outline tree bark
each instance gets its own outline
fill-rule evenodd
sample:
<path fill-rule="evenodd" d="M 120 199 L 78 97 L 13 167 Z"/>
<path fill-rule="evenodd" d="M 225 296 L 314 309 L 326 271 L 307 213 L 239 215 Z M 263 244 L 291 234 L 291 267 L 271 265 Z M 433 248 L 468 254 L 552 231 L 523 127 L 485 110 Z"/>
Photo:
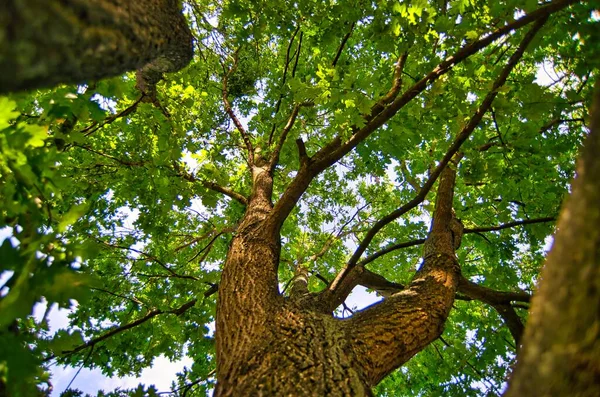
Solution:
<path fill-rule="evenodd" d="M 406 290 L 394 294 L 387 299 L 356 314 L 349 320 L 336 319 L 323 303 L 318 295 L 311 295 L 305 287 L 306 273 L 300 268 L 290 298 L 283 298 L 277 291 L 276 269 L 279 259 L 279 233 L 271 200 L 272 178 L 267 167 L 253 166 L 254 190 L 249 200 L 246 214 L 231 245 L 223 271 L 219 291 L 216 337 L 217 353 L 217 384 L 214 396 L 263 395 L 288 395 L 369 396 L 374 385 L 441 335 L 459 284 L 460 271 L 455 254 L 462 234 L 462 226 L 453 215 L 452 206 L 455 170 L 449 166 L 441 175 L 431 231 L 427 240 L 423 264 Z"/>
<path fill-rule="evenodd" d="M 172 72 L 183 68 L 192 59 L 192 37 L 177 0 L 45 0 L 3 0 L 0 4 L 0 93 L 52 86 L 61 83 L 77 83 L 116 75 L 139 68 L 150 91 L 162 72 Z"/>
<path fill-rule="evenodd" d="M 517 358 L 517 365 L 506 396 L 600 396 L 600 161 L 598 157 L 600 150 L 600 79 L 596 84 L 594 103 L 591 113 L 591 132 L 584 145 L 577 169 L 577 175 L 572 185 L 572 194 L 564 206 L 560 216 L 554 244 L 541 274 L 539 291 L 534 297 L 521 351 Z"/>

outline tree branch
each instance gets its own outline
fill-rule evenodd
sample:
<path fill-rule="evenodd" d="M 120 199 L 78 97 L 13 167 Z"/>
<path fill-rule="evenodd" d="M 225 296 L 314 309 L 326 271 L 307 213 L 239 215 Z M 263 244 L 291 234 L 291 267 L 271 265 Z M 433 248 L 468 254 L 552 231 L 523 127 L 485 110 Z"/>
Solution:
<path fill-rule="evenodd" d="M 367 233 L 347 263 L 345 268 L 334 281 L 330 289 L 335 290 L 336 286 L 340 283 L 349 271 L 354 267 L 377 233 L 385 226 L 398 218 L 421 203 L 425 198 L 435 182 L 452 158 L 478 125 L 496 97 L 499 89 L 505 82 L 510 73 L 524 54 L 525 49 L 546 21 L 545 17 L 536 22 L 532 29 L 526 34 L 519 46 L 499 75 L 492 86 L 492 90 L 488 93 L 475 113 L 460 132 L 438 165 L 431 173 L 429 178 L 413 199 L 403 206 L 387 215 L 374 224 L 373 226 Z"/>
<path fill-rule="evenodd" d="M 239 48 L 234 55 L 234 63 L 230 69 L 227 72 L 223 78 L 222 98 L 226 112 L 238 130 L 246 146 L 249 166 L 252 167 L 254 162 L 254 150 L 248 133 L 236 115 L 228 99 L 228 80 L 229 78 L 237 68 L 239 57 L 238 59 Z"/>
<path fill-rule="evenodd" d="M 454 252 L 460 243 L 461 224 L 457 230 L 453 224 L 458 223 L 453 214 L 452 208 L 453 194 L 456 172 L 451 166 L 444 170 L 438 189 L 431 230 L 425 244 L 423 265 L 416 274 L 406 290 L 392 295 L 383 301 L 353 315 L 347 323 L 347 330 L 350 346 L 361 363 L 364 375 L 369 385 L 375 385 L 389 373 L 404 363 L 440 336 L 453 303 L 460 279 L 460 268 Z M 374 281 L 378 283 L 384 282 L 378 276 Z"/>
<path fill-rule="evenodd" d="M 281 92 L 278 98 L 273 116 L 274 121 L 280 109 L 280 108 L 283 97 L 283 91 L 285 87 L 288 69 L 290 61 L 290 56 L 291 48 L 296 36 L 300 29 L 300 22 L 293 33 L 287 48 L 281 87 Z M 272 139 L 276 128 L 277 123 L 273 121 L 273 125 L 269 136 L 268 145 L 269 147 L 272 143 Z M 298 47 L 298 53 L 300 48 Z"/>
<path fill-rule="evenodd" d="M 95 123 L 79 131 L 84 134 L 86 137 L 92 134 L 104 126 L 113 122 L 118 119 L 129 115 L 137 110 L 137 107 L 142 100 L 144 95 L 142 95 L 129 106 L 116 114 L 110 116 L 105 119 L 99 124 Z"/>
<path fill-rule="evenodd" d="M 530 302 L 532 296 L 528 293 L 523 291 L 517 292 L 510 292 L 500 291 L 485 287 L 472 282 L 461 276 L 459 283 L 457 292 L 463 295 L 457 295 L 455 299 L 468 300 L 477 300 L 492 306 L 499 314 L 509 329 L 518 349 L 523 332 L 524 327 L 521 319 L 511 305 L 511 302 Z M 355 276 L 355 284 L 374 290 L 382 296 L 388 298 L 394 294 L 405 290 L 406 286 L 388 280 L 382 276 L 362 267 L 359 271 L 352 272 Z"/>
<path fill-rule="evenodd" d="M 294 125 L 300 109 L 302 107 L 315 105 L 311 102 L 302 102 L 304 103 L 295 104 L 289 117 L 288 121 L 282 131 L 281 135 L 277 144 L 272 153 L 271 157 L 269 161 L 269 173 L 273 173 L 275 168 L 278 163 L 281 150 L 284 144 L 288 134 Z"/>
<path fill-rule="evenodd" d="M 399 243 L 391 245 L 367 257 L 361 261 L 356 264 L 360 266 L 365 266 L 365 265 L 386 254 L 399 249 L 406 248 L 419 245 L 424 244 L 426 239 L 422 238 L 423 239 L 418 239 L 410 241 L 404 242 Z"/>
<path fill-rule="evenodd" d="M 557 118 L 550 121 L 541 127 L 539 133 L 543 134 L 551 129 L 556 126 L 564 123 L 573 122 L 579 122 L 584 123 L 585 120 L 582 118 L 571 118 L 565 119 Z"/>
<path fill-rule="evenodd" d="M 177 278 L 186 279 L 190 279 L 195 281 L 199 281 L 200 279 L 194 276 L 186 275 L 181 275 L 172 270 L 168 265 L 156 257 L 140 250 L 130 247 L 111 244 L 100 239 L 95 239 L 100 243 L 108 247 L 113 248 L 130 251 L 138 254 L 156 263 L 166 270 L 172 277 Z"/>
<path fill-rule="evenodd" d="M 123 160 L 118 158 L 98 151 L 86 145 L 76 144 L 75 143 L 71 146 L 83 149 L 114 161 L 121 165 L 129 167 L 138 166 L 142 166 L 148 162 L 144 161 L 136 161 L 138 162 Z"/>
<path fill-rule="evenodd" d="M 69 351 L 64 351 L 59 354 L 62 356 L 71 355 L 87 348 L 92 347 L 101 342 L 115 335 L 140 325 L 161 314 L 175 314 L 176 316 L 180 316 L 196 304 L 197 299 L 189 301 L 174 309 L 164 311 L 158 309 L 151 311 L 139 319 L 134 321 L 114 328 L 104 334 L 92 339 L 85 343 Z M 217 292 L 218 286 L 215 284 L 202 295 L 206 298 Z M 46 362 L 56 358 L 56 355 L 52 355 L 42 360 Z"/>
<path fill-rule="evenodd" d="M 503 85 L 508 75 L 522 55 L 526 47 L 551 13 L 556 12 L 577 1 L 575 0 L 558 0 L 547 5 L 510 23 L 479 40 L 465 46 L 441 63 L 431 72 L 416 83 L 401 96 L 397 98 L 377 114 L 373 113 L 366 117 L 366 124 L 363 128 L 353 127 L 353 134 L 345 143 L 339 135 L 320 150 L 300 167 L 298 173 L 274 207 L 273 215 L 271 221 L 274 227 L 279 228 L 308 186 L 314 177 L 343 157 L 371 134 L 388 121 L 403 107 L 429 86 L 434 81 L 447 72 L 454 66 L 490 44 L 497 39 L 534 21 L 540 21 L 525 37 L 519 48 L 511 58 L 494 84 L 493 88 L 469 123 L 465 128 L 464 133 L 459 135 L 449 151 L 449 155 L 443 159 L 438 168 L 440 172 L 452 156 L 467 138 L 479 122 L 497 94 L 496 90 Z M 431 182 L 435 182 L 439 172 Z M 421 201 L 415 201 L 414 207 Z"/>
<path fill-rule="evenodd" d="M 321 170 L 326 168 L 338 160 L 355 147 L 378 128 L 394 116 L 400 109 L 428 87 L 434 81 L 446 73 L 454 66 L 492 43 L 499 38 L 534 21 L 542 21 L 541 25 L 530 32 L 524 40 L 527 45 L 551 13 L 558 11 L 577 1 L 575 0 L 559 0 L 545 6 L 510 23 L 479 40 L 468 44 L 440 63 L 437 67 L 407 90 L 401 97 L 397 98 L 380 112 L 378 107 L 374 107 L 375 112 L 366 117 L 367 124 L 362 128 L 354 127 L 352 136 L 344 143 L 339 138 L 339 143 L 326 146 L 315 155 L 316 163 L 315 168 Z M 494 84 L 493 91 L 503 85 L 503 80 L 499 85 Z M 524 51 L 523 44 L 515 54 Z M 522 54 L 516 58 L 520 59 Z"/>
<path fill-rule="evenodd" d="M 216 231 L 217 232 L 217 236 L 219 236 L 226 233 L 230 233 L 235 231 L 237 227 L 228 227 L 228 228 L 221 229 L 218 233 L 216 228 L 215 228 L 204 234 L 200 236 L 196 237 L 185 243 L 180 245 L 174 249 L 174 252 L 178 252 L 185 248 L 186 248 L 213 235 Z"/>
<path fill-rule="evenodd" d="M 350 30 L 346 33 L 342 39 L 335 56 L 332 62 L 332 67 L 335 68 L 338 61 L 342 53 L 344 48 L 354 29 L 356 22 L 353 22 L 351 25 Z"/>
<path fill-rule="evenodd" d="M 493 231 L 497 231 L 518 226 L 540 223 L 552 222 L 557 219 L 554 217 L 544 217 L 542 218 L 530 219 L 511 222 L 495 226 L 491 226 L 475 228 L 465 228 L 463 232 L 464 234 L 473 233 L 480 234 L 478 233 Z M 424 243 L 426 239 L 418 239 L 414 240 L 393 244 L 369 256 L 356 264 L 362 266 L 363 266 L 386 254 L 399 249 L 420 245 Z"/>
<path fill-rule="evenodd" d="M 190 182 L 195 183 L 200 183 L 204 187 L 213 191 L 221 193 L 237 201 L 245 206 L 248 204 L 248 198 L 237 192 L 236 192 L 231 189 L 217 184 L 217 183 L 196 178 L 195 176 L 190 173 L 183 170 L 175 163 L 173 166 L 176 172 L 176 175 L 181 177 Z"/>
<path fill-rule="evenodd" d="M 394 72 L 393 81 L 391 89 L 373 106 L 371 110 L 371 114 L 377 114 L 381 112 L 384 108 L 395 100 L 400 92 L 402 87 L 402 76 L 408 55 L 406 50 L 399 58 L 395 65 Z"/>
<path fill-rule="evenodd" d="M 465 228 L 465 233 L 477 233 L 482 232 L 497 231 L 518 226 L 540 223 L 552 222 L 556 221 L 556 217 L 552 216 L 551 217 L 547 217 L 532 219 L 521 220 L 493 226 L 474 228 Z"/>
<path fill-rule="evenodd" d="M 464 277 L 461 277 L 457 291 L 463 294 L 470 298 L 478 300 L 491 305 L 496 305 L 509 304 L 512 302 L 530 302 L 531 298 L 531 294 L 523 291 L 515 292 L 508 292 L 495 290 L 487 287 L 482 286 L 469 280 Z"/>
<path fill-rule="evenodd" d="M 202 180 L 201 182 L 204 187 L 211 190 L 221 193 L 237 201 L 243 205 L 247 205 L 248 202 L 246 197 L 241 194 L 230 189 L 219 185 L 213 182 Z"/>

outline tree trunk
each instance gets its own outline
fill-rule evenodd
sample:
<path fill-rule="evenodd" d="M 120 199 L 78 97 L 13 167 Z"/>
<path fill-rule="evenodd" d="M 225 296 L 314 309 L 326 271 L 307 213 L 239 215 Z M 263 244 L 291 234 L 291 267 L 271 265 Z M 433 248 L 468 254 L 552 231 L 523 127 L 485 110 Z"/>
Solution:
<path fill-rule="evenodd" d="M 253 166 L 253 191 L 244 217 L 232 242 L 221 278 L 216 318 L 217 382 L 215 396 L 276 395 L 310 396 L 315 395 L 340 396 L 369 396 L 374 385 L 441 335 L 459 283 L 460 271 L 455 254 L 462 232 L 462 226 L 453 216 L 452 205 L 455 170 L 449 167 L 443 172 L 438 190 L 432 230 L 427 240 L 423 265 L 406 289 L 344 320 L 331 316 L 338 296 L 325 303 L 322 298 L 330 295 L 311 294 L 306 287 L 306 274 L 300 271 L 289 298 L 279 295 L 276 276 L 280 250 L 279 229 L 271 200 L 272 178 L 267 168 Z M 353 276 L 348 279 L 358 281 Z"/>
<path fill-rule="evenodd" d="M 151 85 L 159 73 L 176 71 L 187 65 L 192 56 L 192 37 L 177 0 L 19 0 L 2 0 L 0 4 L 0 93 L 51 86 L 60 83 L 77 83 L 117 75 L 128 71 L 142 68 Z"/>
<path fill-rule="evenodd" d="M 594 103 L 591 113 L 591 132 L 585 143 L 577 169 L 577 175 L 572 186 L 572 194 L 565 204 L 559 219 L 555 241 L 540 277 L 540 288 L 533 300 L 531 311 L 523 342 L 523 349 L 517 357 L 517 364 L 514 376 L 510 382 L 507 396 L 600 396 L 600 162 L 598 156 L 600 152 L 600 80 L 597 81 Z"/>

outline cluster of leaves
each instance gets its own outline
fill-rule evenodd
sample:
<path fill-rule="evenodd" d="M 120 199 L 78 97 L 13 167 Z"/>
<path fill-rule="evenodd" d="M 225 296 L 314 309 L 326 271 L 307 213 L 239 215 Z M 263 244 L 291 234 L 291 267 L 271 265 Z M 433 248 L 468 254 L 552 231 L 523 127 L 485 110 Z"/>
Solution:
<path fill-rule="evenodd" d="M 195 363 L 179 375 L 176 390 L 193 385 L 200 395 L 210 389 L 214 358 L 212 333 L 208 326 L 214 319 L 215 295 L 204 295 L 218 280 L 231 236 L 243 213 L 243 205 L 210 187 L 214 183 L 247 196 L 250 186 L 243 141 L 223 109 L 223 79 L 228 78 L 229 97 L 256 145 L 270 154 L 295 105 L 305 103 L 283 146 L 275 176 L 275 199 L 280 195 L 298 170 L 299 156 L 294 140 L 302 138 L 310 155 L 336 135 L 364 122 L 362 117 L 392 85 L 394 64 L 404 51 L 409 53 L 403 74 L 405 87 L 421 77 L 461 46 L 494 29 L 514 15 L 538 8 L 537 1 L 456 1 L 366 2 L 260 1 L 236 0 L 215 3 L 188 1 L 185 8 L 197 41 L 197 55 L 189 66 L 158 84 L 158 105 L 142 102 L 133 77 L 128 75 L 80 87 L 66 87 L 0 98 L 0 224 L 11 235 L 0 246 L 1 272 L 12 275 L 2 290 L 0 304 L 0 379 L 15 390 L 48 380 L 39 369 L 41 361 L 100 369 L 107 375 L 138 374 L 160 354 L 175 360 L 187 353 Z M 463 146 L 464 157 L 458 172 L 455 209 L 467 228 L 556 215 L 573 173 L 575 155 L 583 137 L 591 86 L 589 82 L 598 66 L 598 30 L 587 4 L 575 4 L 569 12 L 556 15 L 530 48 L 474 134 Z M 496 41 L 437 81 L 363 144 L 314 181 L 282 229 L 281 282 L 289 280 L 297 263 L 310 266 L 312 291 L 323 288 L 322 279 L 332 280 L 372 223 L 412 199 L 453 138 L 464 125 L 523 35 L 520 31 Z M 500 318 L 479 302 L 457 302 L 442 341 L 437 341 L 377 387 L 381 395 L 434 395 L 477 395 L 500 388 L 516 351 Z M 533 289 L 551 224 L 539 224 L 490 233 L 466 235 L 459 255 L 464 275 L 497 289 Z M 433 199 L 429 200 L 378 234 L 365 254 L 370 255 L 391 244 L 426 237 Z M 419 260 L 419 247 L 395 251 L 370 263 L 369 269 L 399 283 L 410 279 Z M 49 332 L 48 319 L 27 317 L 40 299 L 69 308 L 72 298 L 80 302 L 70 313 L 70 331 Z M 542 66 L 553 69 L 554 82 L 542 85 L 536 78 Z M 86 285 L 84 297 L 74 286 Z"/>

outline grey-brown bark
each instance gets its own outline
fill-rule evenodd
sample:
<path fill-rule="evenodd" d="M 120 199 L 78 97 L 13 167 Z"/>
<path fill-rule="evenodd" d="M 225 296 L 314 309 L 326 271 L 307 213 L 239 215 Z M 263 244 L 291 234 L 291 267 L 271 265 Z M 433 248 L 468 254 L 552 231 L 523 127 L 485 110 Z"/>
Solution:
<path fill-rule="evenodd" d="M 600 396 L 600 178 L 600 161 L 598 157 L 600 150 L 600 80 L 596 85 L 594 106 L 591 112 L 591 132 L 584 145 L 577 168 L 577 175 L 572 186 L 572 193 L 561 212 L 554 244 L 541 275 L 540 288 L 532 302 L 531 313 L 524 337 L 523 349 L 517 357 L 518 363 L 506 396 Z"/>
<path fill-rule="evenodd" d="M 179 70 L 192 59 L 192 37 L 177 0 L 143 0 L 138 1 L 120 0 L 5 0 L 0 3 L 0 93 L 51 86 L 60 83 L 77 83 L 116 75 L 140 68 L 138 84 L 142 90 L 151 92 L 161 73 Z"/>

